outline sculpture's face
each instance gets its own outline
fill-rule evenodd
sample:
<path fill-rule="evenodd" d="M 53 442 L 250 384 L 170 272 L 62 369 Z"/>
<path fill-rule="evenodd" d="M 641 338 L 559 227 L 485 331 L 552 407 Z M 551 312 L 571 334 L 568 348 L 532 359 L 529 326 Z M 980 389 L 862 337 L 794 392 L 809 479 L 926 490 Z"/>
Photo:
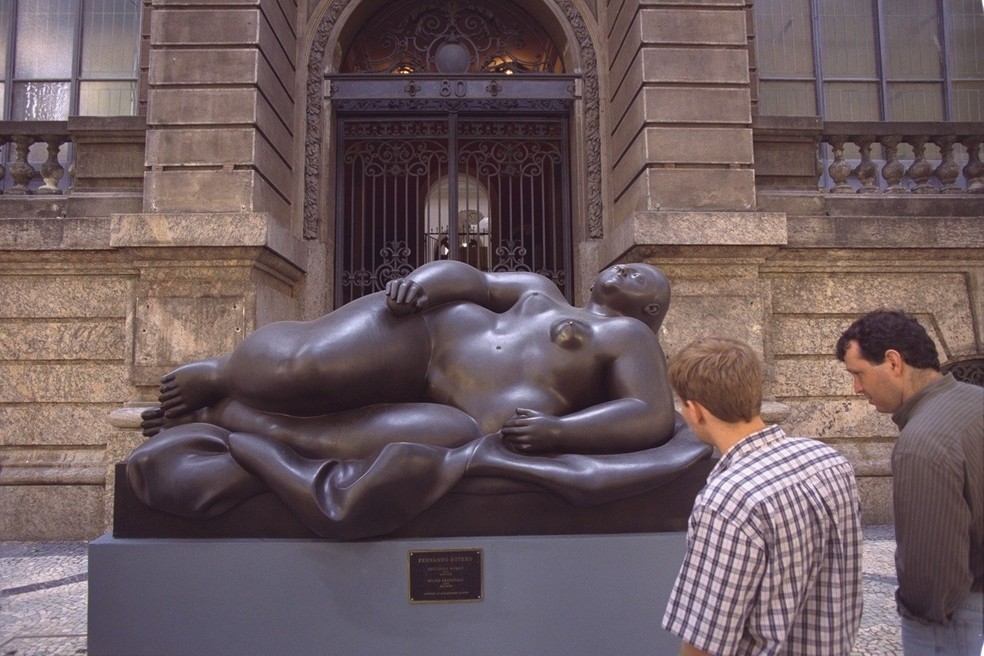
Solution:
<path fill-rule="evenodd" d="M 624 315 L 639 318 L 648 315 L 652 316 L 664 314 L 669 301 L 669 286 L 664 276 L 654 267 L 644 264 L 619 264 L 602 271 L 596 278 L 591 289 L 592 300 L 599 304 L 610 308 Z"/>

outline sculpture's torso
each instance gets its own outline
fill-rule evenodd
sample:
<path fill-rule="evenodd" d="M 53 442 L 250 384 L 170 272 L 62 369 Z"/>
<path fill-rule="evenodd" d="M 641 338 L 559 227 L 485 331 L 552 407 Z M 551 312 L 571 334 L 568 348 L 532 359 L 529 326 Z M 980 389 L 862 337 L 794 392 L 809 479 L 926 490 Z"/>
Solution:
<path fill-rule="evenodd" d="M 521 407 L 556 415 L 563 415 L 606 400 L 607 390 L 599 388 L 599 380 L 605 380 L 604 370 L 612 357 L 594 329 L 601 318 L 535 291 L 530 291 L 505 313 L 496 313 L 473 303 L 450 303 L 425 314 L 432 338 L 431 358 L 427 376 L 427 392 L 432 401 L 457 407 L 479 421 L 484 433 L 494 432 Z"/>

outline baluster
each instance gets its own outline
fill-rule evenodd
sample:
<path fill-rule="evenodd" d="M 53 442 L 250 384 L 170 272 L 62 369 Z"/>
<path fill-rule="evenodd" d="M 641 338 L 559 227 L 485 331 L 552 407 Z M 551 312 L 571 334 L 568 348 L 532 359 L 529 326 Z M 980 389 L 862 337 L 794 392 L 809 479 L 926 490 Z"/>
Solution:
<path fill-rule="evenodd" d="M 898 145 L 903 139 L 899 136 L 892 135 L 880 137 L 879 141 L 886 149 L 886 162 L 882 169 L 882 175 L 888 186 L 884 193 L 895 194 L 907 193 L 907 191 L 901 184 L 901 180 L 905 173 L 905 167 L 897 158 L 897 153 Z"/>
<path fill-rule="evenodd" d="M 874 137 L 861 135 L 850 138 L 858 145 L 860 152 L 861 160 L 853 172 L 860 182 L 862 186 L 858 189 L 857 193 L 875 193 L 880 191 L 877 185 L 877 165 L 872 161 L 871 152 L 871 148 L 874 142 Z"/>
<path fill-rule="evenodd" d="M 4 159 L 0 158 L 0 194 L 3 194 L 3 184 L 6 173 L 6 168 L 3 164 L 3 160 Z M 0 136 L 0 148 L 10 142 L 5 136 Z M 0 153 L 2 153 L 1 149 Z"/>
<path fill-rule="evenodd" d="M 49 195 L 62 194 L 61 190 L 58 186 L 59 182 L 64 175 L 64 168 L 58 160 L 58 155 L 61 145 L 66 141 L 64 137 L 53 135 L 43 135 L 42 140 L 47 144 L 47 159 L 40 167 L 40 173 L 44 183 L 37 191 L 38 194 Z"/>
<path fill-rule="evenodd" d="M 932 193 L 936 193 L 936 189 L 928 182 L 930 176 L 933 172 L 933 168 L 929 162 L 925 159 L 925 152 L 926 144 L 929 140 L 928 136 L 919 135 L 910 138 L 909 141 L 913 148 L 914 154 L 914 160 L 906 172 L 906 175 L 915 183 L 910 192 L 919 194 Z"/>
<path fill-rule="evenodd" d="M 15 135 L 12 140 L 16 146 L 15 153 L 15 161 L 10 164 L 10 174 L 15 184 L 7 192 L 8 194 L 23 195 L 32 193 L 28 186 L 37 172 L 28 162 L 28 153 L 31 146 L 37 139 L 32 135 Z"/>
<path fill-rule="evenodd" d="M 940 149 L 941 153 L 941 162 L 935 170 L 934 174 L 940 182 L 942 186 L 941 193 L 963 193 L 961 187 L 956 184 L 956 180 L 959 176 L 960 172 L 960 168 L 955 160 L 953 152 L 953 146 L 957 138 L 953 135 L 947 135 L 934 138 L 933 141 Z"/>
<path fill-rule="evenodd" d="M 964 176 L 967 182 L 967 187 L 966 191 L 970 193 L 984 193 L 984 164 L 981 162 L 979 150 L 981 144 L 984 139 L 979 135 L 974 135 L 963 138 L 962 142 L 967 149 L 969 162 L 964 166 L 963 171 Z"/>
<path fill-rule="evenodd" d="M 833 151 L 834 161 L 828 166 L 828 172 L 835 185 L 830 189 L 830 193 L 853 193 L 853 188 L 846 182 L 852 171 L 852 167 L 843 158 L 844 148 L 847 138 L 842 136 L 830 136 L 827 139 Z"/>

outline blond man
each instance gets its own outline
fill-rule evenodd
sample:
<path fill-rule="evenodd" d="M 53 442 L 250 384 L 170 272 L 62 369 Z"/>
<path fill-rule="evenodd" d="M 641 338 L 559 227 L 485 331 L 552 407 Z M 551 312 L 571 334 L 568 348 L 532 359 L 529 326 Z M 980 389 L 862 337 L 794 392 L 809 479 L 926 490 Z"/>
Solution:
<path fill-rule="evenodd" d="M 699 439 L 715 447 L 722 455 L 696 500 L 689 523 L 687 552 L 663 618 L 663 628 L 683 639 L 681 654 L 747 655 L 782 654 L 843 656 L 850 653 L 860 622 L 862 607 L 861 564 L 862 537 L 856 483 L 852 466 L 832 448 L 812 439 L 787 437 L 778 425 L 767 426 L 760 416 L 763 382 L 761 362 L 749 345 L 732 339 L 706 338 L 686 346 L 670 362 L 668 374 L 685 420 Z"/>

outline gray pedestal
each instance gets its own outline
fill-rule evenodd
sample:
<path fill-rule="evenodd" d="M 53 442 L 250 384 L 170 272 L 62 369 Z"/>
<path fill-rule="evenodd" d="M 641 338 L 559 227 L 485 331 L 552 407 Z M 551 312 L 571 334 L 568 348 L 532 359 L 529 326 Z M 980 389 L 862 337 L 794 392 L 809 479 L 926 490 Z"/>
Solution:
<path fill-rule="evenodd" d="M 406 655 L 536 656 L 554 654 L 591 656 L 677 653 L 679 641 L 658 626 L 685 549 L 685 533 L 620 535 L 445 538 L 340 543 L 312 540 L 184 540 L 99 538 L 89 545 L 89 655 L 94 656 L 291 654 L 331 654 L 385 656 Z M 483 597 L 480 601 L 418 604 L 409 602 L 408 552 L 429 549 L 482 549 Z"/>

